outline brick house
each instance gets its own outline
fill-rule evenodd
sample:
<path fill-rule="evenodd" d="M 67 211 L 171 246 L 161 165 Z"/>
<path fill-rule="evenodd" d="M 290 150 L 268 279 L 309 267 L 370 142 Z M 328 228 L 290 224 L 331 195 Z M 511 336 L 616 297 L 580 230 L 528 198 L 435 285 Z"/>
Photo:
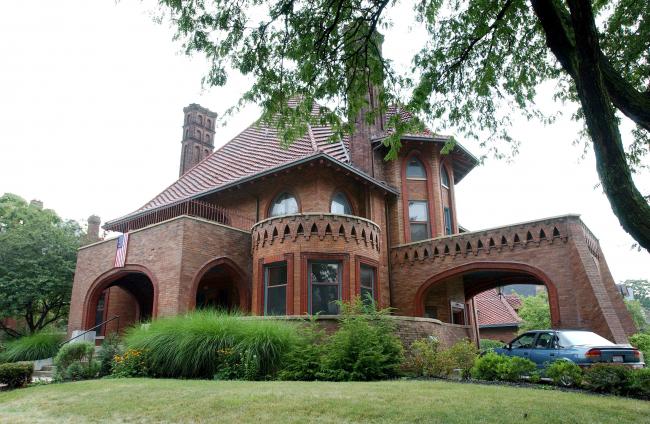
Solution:
<path fill-rule="evenodd" d="M 214 113 L 194 103 L 185 108 L 179 179 L 135 212 L 103 224 L 103 229 L 129 234 L 126 265 L 115 268 L 116 239 L 97 241 L 79 249 L 69 320 L 69 330 L 88 329 L 112 316 L 120 316 L 120 327 L 145 319 L 183 313 L 204 306 L 239 309 L 255 315 L 301 316 L 306 314 L 337 315 L 336 299 L 346 300 L 358 295 L 373 297 L 380 305 L 393 307 L 402 334 L 406 339 L 436 333 L 447 343 L 462 337 L 477 338 L 475 297 L 479 293 L 503 285 L 525 282 L 547 286 L 554 327 L 590 329 L 621 343 L 635 330 L 612 278 L 597 240 L 577 215 L 568 215 L 461 233 L 455 203 L 455 188 L 477 164 L 476 158 L 458 143 L 448 155 L 440 152 L 448 138 L 427 132 L 404 135 L 397 160 L 384 161 L 387 117 L 403 113 L 393 106 L 371 123 L 357 119 L 354 135 L 329 143 L 332 130 L 326 126 L 310 125 L 306 134 L 284 150 L 273 127 L 251 126 L 214 152 Z"/>
<path fill-rule="evenodd" d="M 521 299 L 516 295 L 505 295 L 496 289 L 491 289 L 480 293 L 474 297 L 474 306 L 476 310 L 477 322 L 481 339 L 489 339 L 507 342 L 513 339 L 516 335 L 522 322 L 518 314 L 518 309 L 521 305 Z"/>

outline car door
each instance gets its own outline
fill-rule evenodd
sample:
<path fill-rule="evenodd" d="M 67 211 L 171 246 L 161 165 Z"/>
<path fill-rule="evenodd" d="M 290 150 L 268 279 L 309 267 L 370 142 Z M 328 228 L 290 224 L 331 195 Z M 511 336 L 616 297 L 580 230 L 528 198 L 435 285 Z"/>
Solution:
<path fill-rule="evenodd" d="M 537 334 L 537 333 L 532 332 L 530 333 L 526 333 L 511 342 L 509 350 L 510 356 L 517 356 L 529 359 Z"/>
<path fill-rule="evenodd" d="M 536 340 L 533 348 L 530 352 L 530 359 L 537 364 L 538 368 L 542 368 L 557 359 L 558 350 L 556 336 L 554 332 L 540 332 Z"/>

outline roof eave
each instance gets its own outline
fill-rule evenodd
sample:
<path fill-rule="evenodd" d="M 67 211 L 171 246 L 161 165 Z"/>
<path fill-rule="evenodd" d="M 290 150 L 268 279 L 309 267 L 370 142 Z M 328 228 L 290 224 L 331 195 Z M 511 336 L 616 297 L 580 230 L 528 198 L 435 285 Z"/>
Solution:
<path fill-rule="evenodd" d="M 140 212 L 129 214 L 114 220 L 107 221 L 102 228 L 112 227 L 122 222 L 133 219 L 161 208 L 169 207 L 174 205 L 229 189 L 254 180 L 272 174 L 319 159 L 325 159 L 338 166 L 339 166 L 371 183 L 377 187 L 393 195 L 399 195 L 400 191 L 375 179 L 351 166 L 335 159 L 323 152 L 318 153 L 304 157 L 294 161 L 288 162 L 276 167 L 267 169 L 262 171 L 201 192 L 174 202 L 145 210 Z"/>

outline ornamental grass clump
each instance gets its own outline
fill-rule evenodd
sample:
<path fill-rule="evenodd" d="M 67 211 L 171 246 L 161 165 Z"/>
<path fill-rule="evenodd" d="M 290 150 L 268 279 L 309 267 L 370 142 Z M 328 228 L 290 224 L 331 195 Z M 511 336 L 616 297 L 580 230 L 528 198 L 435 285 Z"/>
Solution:
<path fill-rule="evenodd" d="M 228 377 L 253 380 L 269 378 L 275 375 L 280 367 L 283 356 L 298 342 L 298 332 L 293 324 L 281 321 L 249 319 L 239 315 L 210 310 L 199 310 L 186 315 L 157 319 L 147 326 L 135 327 L 128 331 L 124 339 L 127 348 L 146 352 L 147 371 L 153 376 L 179 378 L 212 378 L 219 375 L 222 368 L 227 367 L 241 371 L 234 373 L 227 373 Z"/>
<path fill-rule="evenodd" d="M 0 354 L 0 362 L 7 362 L 30 361 L 54 357 L 57 353 L 61 343 L 64 341 L 64 333 L 48 332 L 41 332 L 25 336 L 18 339 L 6 342 L 5 350 Z"/>

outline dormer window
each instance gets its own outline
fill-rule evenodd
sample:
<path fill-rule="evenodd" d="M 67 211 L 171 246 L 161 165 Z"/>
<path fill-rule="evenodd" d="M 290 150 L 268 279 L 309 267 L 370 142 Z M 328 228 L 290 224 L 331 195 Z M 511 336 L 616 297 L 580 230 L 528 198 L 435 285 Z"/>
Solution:
<path fill-rule="evenodd" d="M 418 158 L 414 156 L 409 159 L 407 164 L 406 171 L 406 179 L 426 179 L 426 171 L 423 164 Z"/>
<path fill-rule="evenodd" d="M 269 217 L 272 217 L 284 215 L 294 214 L 298 212 L 298 204 L 296 199 L 291 193 L 284 192 L 275 198 L 269 210 Z"/>
<path fill-rule="evenodd" d="M 352 209 L 349 201 L 346 195 L 342 192 L 338 192 L 334 194 L 332 199 L 330 208 L 330 212 L 334 214 L 341 214 L 352 215 Z"/>

